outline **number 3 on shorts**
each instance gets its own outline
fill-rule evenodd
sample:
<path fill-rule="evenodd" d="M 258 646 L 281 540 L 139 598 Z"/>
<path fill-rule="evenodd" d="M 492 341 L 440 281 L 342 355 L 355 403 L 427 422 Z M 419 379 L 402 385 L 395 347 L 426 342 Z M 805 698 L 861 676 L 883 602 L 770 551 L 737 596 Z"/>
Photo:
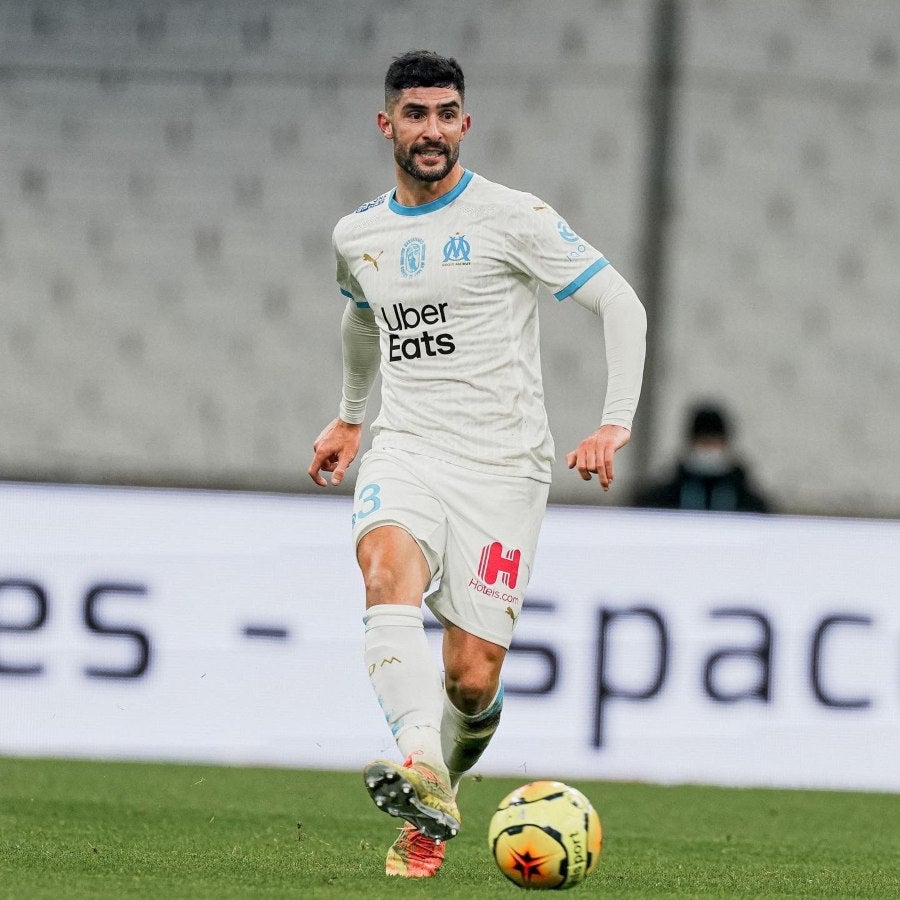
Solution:
<path fill-rule="evenodd" d="M 381 502 L 379 495 L 381 489 L 379 484 L 375 483 L 369 483 L 361 488 L 358 493 L 358 501 L 361 505 L 358 511 L 355 512 L 352 520 L 354 525 L 358 521 L 363 519 L 380 508 Z"/>

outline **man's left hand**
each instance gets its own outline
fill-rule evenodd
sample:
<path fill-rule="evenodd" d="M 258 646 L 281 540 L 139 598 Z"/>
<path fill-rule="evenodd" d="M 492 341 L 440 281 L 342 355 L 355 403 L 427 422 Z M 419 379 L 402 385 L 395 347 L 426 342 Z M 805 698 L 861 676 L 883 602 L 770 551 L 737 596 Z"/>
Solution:
<path fill-rule="evenodd" d="M 614 466 L 613 462 L 615 453 L 629 441 L 631 433 L 629 429 L 622 426 L 608 424 L 602 426 L 582 441 L 575 450 L 568 453 L 566 457 L 568 468 L 577 468 L 581 478 L 587 481 L 591 480 L 592 473 L 596 474 L 604 491 L 608 491 L 614 478 Z"/>

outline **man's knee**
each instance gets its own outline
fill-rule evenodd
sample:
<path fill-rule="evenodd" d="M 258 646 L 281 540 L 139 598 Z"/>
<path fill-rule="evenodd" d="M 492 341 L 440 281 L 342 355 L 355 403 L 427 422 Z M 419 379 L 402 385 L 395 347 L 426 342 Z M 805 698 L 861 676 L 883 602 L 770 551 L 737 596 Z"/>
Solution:
<path fill-rule="evenodd" d="M 473 715 L 487 708 L 496 695 L 499 685 L 499 663 L 495 665 L 486 663 L 480 665 L 476 664 L 458 668 L 452 667 L 445 670 L 445 689 L 450 700 L 456 708 L 466 715 Z"/>
<path fill-rule="evenodd" d="M 473 715 L 487 708 L 494 698 L 499 687 L 501 668 L 507 651 L 502 646 L 480 638 L 451 623 L 445 623 L 443 654 L 445 674 L 445 690 L 452 704 L 465 715 Z"/>
<path fill-rule="evenodd" d="M 382 565 L 372 565 L 361 569 L 366 593 L 367 605 L 395 602 L 399 591 L 400 579 L 397 571 L 388 566 Z"/>
<path fill-rule="evenodd" d="M 385 603 L 419 603 L 430 578 L 430 572 L 421 550 L 413 538 L 404 530 L 394 526 L 382 526 L 361 537 L 357 549 L 357 557 L 365 585 L 367 606 Z"/>

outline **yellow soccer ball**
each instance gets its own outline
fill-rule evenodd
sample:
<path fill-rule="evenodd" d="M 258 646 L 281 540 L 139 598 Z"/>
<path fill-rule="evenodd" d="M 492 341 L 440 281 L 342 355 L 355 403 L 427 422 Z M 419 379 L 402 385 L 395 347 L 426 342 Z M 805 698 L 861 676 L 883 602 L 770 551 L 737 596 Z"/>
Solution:
<path fill-rule="evenodd" d="M 518 788 L 502 800 L 492 818 L 488 829 L 488 843 L 495 860 L 502 873 L 517 886 L 527 889 L 566 889 L 581 883 L 597 866 L 601 854 L 602 830 L 598 814 L 585 796 L 579 791 L 559 781 L 536 781 Z"/>

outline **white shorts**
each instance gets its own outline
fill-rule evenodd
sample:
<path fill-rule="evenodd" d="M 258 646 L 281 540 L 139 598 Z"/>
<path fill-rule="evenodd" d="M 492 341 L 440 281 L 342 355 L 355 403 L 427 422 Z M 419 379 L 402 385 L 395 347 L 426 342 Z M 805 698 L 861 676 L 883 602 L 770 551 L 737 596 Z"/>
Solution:
<path fill-rule="evenodd" d="M 408 531 L 421 547 L 438 587 L 424 599 L 437 618 L 456 625 L 474 635 L 508 648 L 522 607 L 525 589 L 530 577 L 540 527 L 546 507 L 549 485 L 526 477 L 505 477 L 485 474 L 403 450 L 369 450 L 362 459 L 354 497 L 353 534 L 355 545 L 368 532 L 381 525 L 396 525 Z"/>

